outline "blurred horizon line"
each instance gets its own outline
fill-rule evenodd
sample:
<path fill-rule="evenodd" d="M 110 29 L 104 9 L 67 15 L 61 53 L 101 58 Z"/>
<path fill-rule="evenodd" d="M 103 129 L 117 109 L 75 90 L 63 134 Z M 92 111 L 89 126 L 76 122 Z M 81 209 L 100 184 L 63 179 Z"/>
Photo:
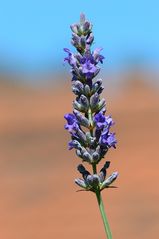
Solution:
<path fill-rule="evenodd" d="M 12 59 L 0 59 L 0 74 L 10 74 L 8 73 L 15 74 L 26 74 L 30 75 L 39 73 L 37 72 L 44 73 L 64 71 L 66 70 L 64 69 L 69 67 L 67 65 L 64 61 L 64 54 L 63 57 L 59 57 L 59 58 L 55 60 L 50 58 L 44 59 L 38 62 L 39 61 L 33 62 L 28 62 L 18 59 L 20 60 Z M 118 59 L 114 60 L 113 57 L 110 59 L 106 58 L 103 65 L 103 71 L 106 71 L 105 70 L 109 72 L 115 71 L 122 71 L 128 69 L 129 70 L 136 68 L 143 70 L 146 70 L 159 72 L 159 64 L 158 60 L 155 59 L 150 57 L 146 57 L 142 55 L 137 55 L 139 56 L 133 55 L 124 55 L 123 58 Z"/>
<path fill-rule="evenodd" d="M 36 88 L 39 87 L 48 87 L 52 86 L 52 87 L 61 85 L 65 85 L 66 80 L 69 80 L 71 83 L 71 73 L 69 74 L 68 70 L 64 67 L 63 70 L 55 69 L 53 69 L 49 71 L 37 72 L 32 73 L 34 74 L 29 74 L 17 72 L 1 72 L 0 70 L 0 87 L 4 86 L 4 87 L 9 85 L 10 86 L 32 86 Z M 150 70 L 145 68 L 135 67 L 131 67 L 129 68 L 121 69 L 121 68 L 117 71 L 107 71 L 106 69 L 102 70 L 98 78 L 102 78 L 103 82 L 103 84 L 109 88 L 115 88 L 113 89 L 119 88 L 123 85 L 128 85 L 131 83 L 135 82 L 139 82 L 147 84 L 159 88 L 159 73 L 158 71 Z"/>

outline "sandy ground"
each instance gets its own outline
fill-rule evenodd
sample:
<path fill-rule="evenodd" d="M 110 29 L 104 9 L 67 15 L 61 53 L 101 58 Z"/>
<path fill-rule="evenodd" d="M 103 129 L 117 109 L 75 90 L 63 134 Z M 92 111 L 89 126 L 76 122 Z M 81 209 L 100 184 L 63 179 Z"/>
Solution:
<path fill-rule="evenodd" d="M 98 209 L 95 196 L 88 192 L 76 192 L 78 188 L 74 183 L 74 178 L 79 176 L 76 167 L 80 161 L 72 151 L 67 151 L 67 143 L 70 137 L 63 129 L 63 115 L 67 112 L 71 112 L 71 103 L 73 96 L 70 91 L 70 84 L 59 87 L 40 90 L 23 87 L 13 87 L 3 86 L 0 90 L 0 239 L 72 239 L 77 238 L 104 239 L 105 237 L 102 223 Z M 119 171 L 119 177 L 115 184 L 118 188 L 103 191 L 103 197 L 107 214 L 113 233 L 113 239 L 159 239 L 159 190 L 158 184 L 159 152 L 159 90 L 138 82 L 126 86 L 113 97 L 106 88 L 105 93 L 107 101 L 108 113 L 112 115 L 116 122 L 115 129 L 118 141 L 118 146 L 116 150 L 110 150 L 105 159 L 111 160 L 111 166 L 109 170 L 109 174 L 113 171 Z"/>

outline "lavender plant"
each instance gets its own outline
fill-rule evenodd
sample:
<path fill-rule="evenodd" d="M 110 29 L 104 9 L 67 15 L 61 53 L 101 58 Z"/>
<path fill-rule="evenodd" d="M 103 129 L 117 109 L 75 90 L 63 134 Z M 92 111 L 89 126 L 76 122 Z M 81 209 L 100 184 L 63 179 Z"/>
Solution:
<path fill-rule="evenodd" d="M 101 194 L 102 190 L 110 187 L 113 182 L 117 177 L 119 173 L 114 172 L 107 178 L 107 170 L 110 165 L 110 161 L 106 161 L 101 170 L 97 173 L 97 165 L 104 157 L 110 148 L 116 148 L 116 142 L 115 133 L 109 132 L 114 123 L 111 116 L 106 116 L 105 99 L 101 99 L 100 96 L 104 88 L 101 79 L 94 79 L 98 74 L 100 70 L 99 63 L 103 63 L 104 58 L 100 53 L 103 48 L 97 48 L 92 51 L 91 49 L 94 39 L 92 31 L 92 24 L 86 20 L 85 15 L 81 13 L 80 18 L 80 23 L 71 25 L 72 35 L 71 43 L 75 47 L 77 51 L 75 54 L 65 47 L 64 51 L 68 54 L 64 61 L 68 62 L 71 67 L 72 79 L 72 92 L 76 95 L 76 99 L 73 102 L 73 113 L 69 113 L 64 116 L 67 122 L 64 129 L 68 130 L 71 136 L 71 140 L 68 144 L 69 150 L 74 148 L 78 157 L 84 162 L 89 163 L 92 167 L 92 174 L 80 163 L 77 168 L 82 177 L 82 178 L 75 179 L 75 183 L 83 189 L 83 190 L 90 191 L 96 194 L 97 199 L 104 225 L 106 233 L 108 239 L 112 238 L 111 232 L 105 212 Z"/>

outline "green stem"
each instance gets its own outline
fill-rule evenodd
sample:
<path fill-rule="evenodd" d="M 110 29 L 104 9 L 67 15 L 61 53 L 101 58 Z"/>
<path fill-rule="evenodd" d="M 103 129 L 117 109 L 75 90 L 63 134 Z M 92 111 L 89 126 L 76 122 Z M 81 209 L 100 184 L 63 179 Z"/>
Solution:
<path fill-rule="evenodd" d="M 88 116 L 89 122 L 91 127 L 93 127 L 93 123 L 92 114 L 91 108 L 89 108 L 88 111 Z M 90 130 L 92 135 L 93 132 L 93 128 Z"/>
<path fill-rule="evenodd" d="M 107 239 L 112 239 L 112 236 L 108 221 L 105 213 L 104 206 L 101 194 L 101 193 L 99 190 L 95 192 L 96 194 L 97 199 L 99 207 L 103 222 L 105 230 L 107 237 Z"/>
<path fill-rule="evenodd" d="M 93 170 L 93 174 L 97 174 L 96 164 L 92 164 Z"/>

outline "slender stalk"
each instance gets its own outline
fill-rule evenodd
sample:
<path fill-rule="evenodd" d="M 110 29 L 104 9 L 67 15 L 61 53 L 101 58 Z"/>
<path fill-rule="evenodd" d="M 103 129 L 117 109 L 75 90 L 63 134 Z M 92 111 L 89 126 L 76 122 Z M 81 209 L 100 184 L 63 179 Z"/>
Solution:
<path fill-rule="evenodd" d="M 104 226 L 107 237 L 107 239 L 112 239 L 112 236 L 108 221 L 105 211 L 103 202 L 101 194 L 102 193 L 98 190 L 97 192 L 96 190 L 96 195 L 100 211 Z"/>
<path fill-rule="evenodd" d="M 92 164 L 93 172 L 93 174 L 97 174 L 96 164 Z"/>

